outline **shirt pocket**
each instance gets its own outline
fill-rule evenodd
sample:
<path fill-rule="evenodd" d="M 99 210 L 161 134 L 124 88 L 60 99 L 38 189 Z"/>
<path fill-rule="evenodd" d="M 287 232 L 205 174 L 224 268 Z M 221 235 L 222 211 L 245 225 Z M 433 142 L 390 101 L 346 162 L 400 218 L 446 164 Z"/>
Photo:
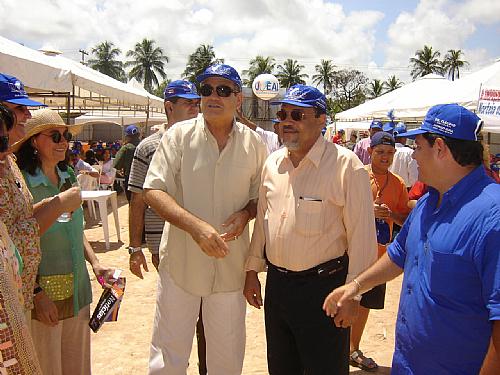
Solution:
<path fill-rule="evenodd" d="M 323 218 L 324 210 L 324 206 L 323 201 L 318 201 L 299 199 L 295 212 L 295 227 L 298 233 L 305 237 L 309 237 L 321 234 L 323 231 L 323 226 L 324 222 Z"/>
<path fill-rule="evenodd" d="M 430 249 L 430 256 L 428 268 L 429 276 L 429 293 L 442 303 L 446 304 L 450 303 L 454 304 L 459 303 L 467 304 L 471 303 L 475 303 L 480 296 L 481 287 L 477 273 L 472 261 L 468 260 L 459 254 L 451 253 L 444 253 Z"/>

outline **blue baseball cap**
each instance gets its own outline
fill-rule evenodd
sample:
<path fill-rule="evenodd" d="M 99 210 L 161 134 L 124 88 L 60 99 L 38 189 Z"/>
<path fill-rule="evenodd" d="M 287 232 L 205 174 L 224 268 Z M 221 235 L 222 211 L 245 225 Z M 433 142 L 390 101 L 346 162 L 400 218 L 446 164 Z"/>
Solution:
<path fill-rule="evenodd" d="M 224 64 L 215 64 L 205 69 L 205 71 L 200 75 L 196 77 L 197 82 L 201 82 L 208 78 L 213 77 L 218 77 L 227 79 L 235 83 L 240 89 L 242 86 L 242 82 L 240 77 L 237 71 L 232 67 L 228 65 Z"/>
<path fill-rule="evenodd" d="M 392 121 L 385 123 L 382 128 L 382 129 L 384 132 L 393 133 L 396 125 L 393 121 Z"/>
<path fill-rule="evenodd" d="M 472 141 L 477 141 L 482 125 L 482 120 L 476 114 L 457 104 L 442 104 L 431 107 L 428 111 L 420 128 L 409 131 L 398 135 L 401 137 L 407 137 L 413 139 L 419 134 L 432 133 L 456 139 Z"/>
<path fill-rule="evenodd" d="M 271 119 L 271 121 L 273 124 L 277 124 L 281 122 L 280 121 L 278 118 L 275 118 Z"/>
<path fill-rule="evenodd" d="M 310 86 L 299 84 L 297 84 L 292 86 L 287 90 L 283 99 L 277 101 L 273 101 L 269 104 L 273 105 L 282 104 L 288 104 L 301 107 L 312 107 L 320 109 L 324 113 L 326 113 L 326 98 L 324 94 L 320 92 L 317 88 Z"/>
<path fill-rule="evenodd" d="M 129 125 L 125 130 L 125 134 L 129 136 L 131 136 L 139 133 L 139 129 L 134 125 Z"/>
<path fill-rule="evenodd" d="M 0 101 L 2 101 L 14 104 L 29 106 L 41 106 L 46 107 L 46 105 L 42 103 L 29 99 L 24 87 L 23 83 L 18 79 L 16 77 L 1 73 L 0 74 Z"/>
<path fill-rule="evenodd" d="M 395 140 L 393 136 L 390 133 L 382 131 L 383 132 L 378 132 L 370 138 L 370 147 L 373 148 L 379 145 L 388 145 L 394 147 L 395 147 Z"/>
<path fill-rule="evenodd" d="M 399 134 L 404 133 L 407 131 L 407 128 L 404 122 L 399 122 L 395 127 L 393 133 L 393 134 L 395 137 L 399 137 Z"/>
<path fill-rule="evenodd" d="M 378 129 L 382 130 L 383 128 L 382 122 L 378 120 L 373 120 L 370 125 L 370 129 Z"/>
<path fill-rule="evenodd" d="M 201 99 L 197 92 L 196 86 L 192 83 L 188 81 L 184 80 L 177 80 L 172 82 L 167 85 L 164 91 L 164 100 L 177 97 L 187 99 Z"/>

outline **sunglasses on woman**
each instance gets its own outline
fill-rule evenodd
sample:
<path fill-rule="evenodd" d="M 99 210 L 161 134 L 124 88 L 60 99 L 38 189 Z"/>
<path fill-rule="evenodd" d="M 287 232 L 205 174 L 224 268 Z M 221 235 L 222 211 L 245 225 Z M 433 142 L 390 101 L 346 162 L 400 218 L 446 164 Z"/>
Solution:
<path fill-rule="evenodd" d="M 52 134 L 47 134 L 39 133 L 42 135 L 46 136 L 51 137 L 52 141 L 57 144 L 60 143 L 63 137 L 68 142 L 72 140 L 72 134 L 67 130 L 63 132 L 65 133 L 61 133 L 57 131 L 50 133 Z"/>
<path fill-rule="evenodd" d="M 225 85 L 218 85 L 215 89 L 216 92 L 219 97 L 229 97 L 232 93 L 236 93 L 240 92 L 239 90 L 235 90 L 229 86 Z M 205 97 L 207 97 L 211 95 L 214 89 L 215 88 L 208 84 L 205 84 L 201 86 L 200 90 L 200 94 Z"/>
<path fill-rule="evenodd" d="M 301 121 L 304 119 L 305 115 L 303 112 L 297 109 L 295 109 L 290 112 L 290 116 L 292 120 L 297 121 Z M 282 109 L 278 111 L 277 111 L 276 115 L 277 117 L 280 121 L 284 121 L 287 117 L 288 115 L 286 111 Z"/>

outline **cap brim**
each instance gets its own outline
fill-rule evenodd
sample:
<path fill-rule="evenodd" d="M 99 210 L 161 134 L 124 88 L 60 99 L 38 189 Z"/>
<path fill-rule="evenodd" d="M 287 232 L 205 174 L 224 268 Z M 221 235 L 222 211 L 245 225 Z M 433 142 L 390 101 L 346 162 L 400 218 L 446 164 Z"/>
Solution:
<path fill-rule="evenodd" d="M 196 81 L 201 83 L 202 82 L 207 79 L 211 77 L 215 77 L 225 79 L 236 84 L 237 86 L 241 88 L 241 83 L 240 83 L 225 76 L 217 74 L 202 74 L 196 77 Z"/>
<path fill-rule="evenodd" d="M 269 103 L 272 105 L 288 104 L 296 106 L 310 108 L 314 107 L 313 105 L 302 103 L 297 101 L 284 99 L 284 100 L 273 101 Z"/>
<path fill-rule="evenodd" d="M 201 96 L 194 94 L 178 94 L 180 95 L 176 95 L 169 97 L 167 98 L 170 98 L 177 97 L 187 99 L 201 99 Z"/>
<path fill-rule="evenodd" d="M 378 129 L 383 130 L 383 127 L 379 126 L 380 125 L 376 125 L 374 126 L 370 126 L 369 129 Z"/>
<path fill-rule="evenodd" d="M 419 128 L 418 129 L 414 129 L 406 132 L 405 133 L 401 133 L 396 136 L 401 137 L 415 139 L 416 136 L 420 134 L 430 133 L 429 132 L 429 131 L 425 129 Z"/>
<path fill-rule="evenodd" d="M 47 105 L 40 102 L 35 101 L 27 98 L 17 98 L 19 99 L 15 99 L 3 100 L 6 102 L 14 104 L 29 106 L 38 107 L 42 106 L 43 107 L 47 107 Z"/>

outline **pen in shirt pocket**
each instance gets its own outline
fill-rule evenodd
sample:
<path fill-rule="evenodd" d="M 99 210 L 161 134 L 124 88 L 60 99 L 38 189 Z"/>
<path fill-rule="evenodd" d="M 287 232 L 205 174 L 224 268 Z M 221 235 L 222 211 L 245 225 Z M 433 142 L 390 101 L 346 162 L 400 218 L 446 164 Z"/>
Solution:
<path fill-rule="evenodd" d="M 311 197 L 300 196 L 299 199 L 302 200 L 307 201 L 322 202 L 322 199 Z"/>

